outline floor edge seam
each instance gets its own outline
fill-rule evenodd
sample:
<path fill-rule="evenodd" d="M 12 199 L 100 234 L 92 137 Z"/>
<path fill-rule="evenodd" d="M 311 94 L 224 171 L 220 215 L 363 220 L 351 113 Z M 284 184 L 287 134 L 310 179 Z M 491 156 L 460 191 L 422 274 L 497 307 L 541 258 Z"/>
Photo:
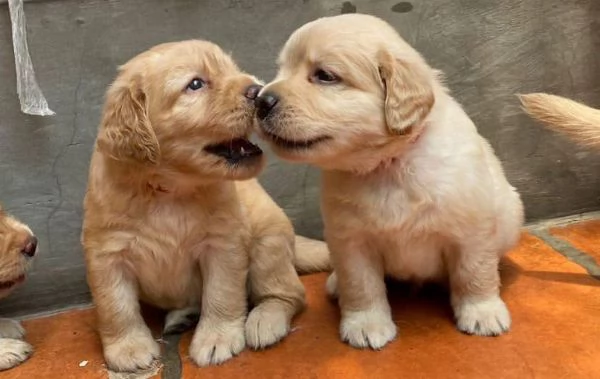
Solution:
<path fill-rule="evenodd" d="M 580 250 L 564 239 L 554 236 L 546 229 L 537 229 L 535 230 L 530 230 L 530 233 L 537 237 L 547 244 L 555 251 L 586 270 L 590 276 L 600 281 L 600 267 L 592 256 Z"/>

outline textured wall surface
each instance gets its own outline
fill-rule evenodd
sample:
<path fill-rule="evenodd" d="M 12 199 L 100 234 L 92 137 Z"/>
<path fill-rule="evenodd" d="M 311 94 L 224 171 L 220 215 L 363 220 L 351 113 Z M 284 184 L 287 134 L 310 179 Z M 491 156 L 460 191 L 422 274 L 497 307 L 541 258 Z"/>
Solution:
<path fill-rule="evenodd" d="M 19 113 L 7 3 L 0 2 L 0 199 L 9 210 L 32 227 L 40 239 L 42 249 L 28 283 L 0 305 L 0 312 L 6 315 L 41 311 L 89 301 L 79 240 L 82 211 L 81 205 L 87 178 L 87 168 L 105 90 L 115 74 L 116 67 L 140 51 L 162 42 L 192 38 L 210 39 L 231 52 L 243 68 L 268 81 L 275 73 L 275 55 L 290 33 L 301 24 L 320 16 L 349 12 L 372 13 L 392 23 L 408 41 L 420 50 L 433 66 L 445 71 L 449 86 L 493 146 L 504 163 L 509 179 L 522 192 L 529 221 L 600 208 L 600 153 L 585 150 L 536 126 L 520 112 L 514 93 L 543 90 L 584 101 L 593 106 L 600 106 L 600 0 L 506 0 L 502 1 L 456 0 L 416 0 L 409 2 L 378 0 L 335 1 L 331 0 L 67 0 L 45 1 L 26 1 L 29 48 L 40 84 L 56 117 L 38 118 Z M 298 231 L 312 236 L 322 235 L 318 203 L 318 171 L 285 164 L 272 158 L 260 181 L 294 220 Z"/>

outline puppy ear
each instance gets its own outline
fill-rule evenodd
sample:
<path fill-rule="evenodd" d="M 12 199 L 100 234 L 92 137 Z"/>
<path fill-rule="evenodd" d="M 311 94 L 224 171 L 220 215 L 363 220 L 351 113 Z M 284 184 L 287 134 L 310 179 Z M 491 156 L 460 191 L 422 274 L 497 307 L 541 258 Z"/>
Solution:
<path fill-rule="evenodd" d="M 132 78 L 128 80 L 119 77 L 107 92 L 106 103 L 100 131 L 98 136 L 97 143 L 99 150 L 104 152 L 114 159 L 122 161 L 134 161 L 140 163 L 149 163 L 156 164 L 160 156 L 160 151 L 158 141 L 148 119 L 146 104 L 146 97 L 139 84 L 139 80 Z"/>
<path fill-rule="evenodd" d="M 423 68 L 415 63 L 400 61 L 387 51 L 381 51 L 378 58 L 379 62 L 379 70 L 385 93 L 385 102 L 384 107 L 385 119 L 388 129 L 392 134 L 403 135 L 409 134 L 413 127 L 423 122 L 431 110 L 435 101 L 431 80 Z"/>

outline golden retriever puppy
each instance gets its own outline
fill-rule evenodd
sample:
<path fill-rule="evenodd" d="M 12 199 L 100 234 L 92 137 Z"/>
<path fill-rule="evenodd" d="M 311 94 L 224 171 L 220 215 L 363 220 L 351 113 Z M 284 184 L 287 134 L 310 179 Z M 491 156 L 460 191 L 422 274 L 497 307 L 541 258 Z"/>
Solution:
<path fill-rule="evenodd" d="M 37 240 L 30 228 L 5 212 L 0 204 L 0 299 L 8 296 L 18 285 L 24 282 L 27 270 L 37 250 Z M 17 321 L 4 318 L 0 318 L 0 370 L 5 370 L 18 365 L 30 357 L 33 350 L 32 346 L 23 340 L 25 332 L 21 324 Z"/>
<path fill-rule="evenodd" d="M 151 366 L 161 351 L 140 314 L 139 300 L 174 312 L 175 318 L 198 306 L 202 311 L 190 348 L 190 358 L 200 366 L 224 362 L 241 351 L 247 345 L 259 349 L 273 344 L 288 334 L 291 319 L 305 304 L 304 289 L 295 270 L 306 271 L 325 269 L 330 264 L 326 244 L 301 238 L 296 242 L 292 224 L 254 178 L 264 165 L 262 150 L 247 140 L 254 126 L 254 100 L 261 87 L 255 78 L 240 71 L 232 59 L 214 44 L 198 40 L 162 44 L 138 55 L 121 67 L 117 78 L 107 92 L 106 103 L 90 166 L 82 238 L 86 259 L 87 275 L 98 317 L 99 333 L 108 367 L 121 371 L 133 371 Z M 248 295 L 254 307 L 246 320 Z"/>
<path fill-rule="evenodd" d="M 578 143 L 595 148 L 600 147 L 600 110 L 596 109 L 563 97 L 542 93 L 534 93 L 519 96 L 525 111 L 533 118 L 541 122 L 551 129 L 564 134 L 568 136 Z"/>
<path fill-rule="evenodd" d="M 458 329 L 469 334 L 498 335 L 510 329 L 511 320 L 508 309 L 499 295 L 500 281 L 498 267 L 500 257 L 517 242 L 523 220 L 521 197 L 507 181 L 500 163 L 488 142 L 479 135 L 474 124 L 440 81 L 438 72 L 429 67 L 421 55 L 405 42 L 391 26 L 375 17 L 357 13 L 318 19 L 301 27 L 291 35 L 280 53 L 278 75 L 264 87 L 256 101 L 261 133 L 279 156 L 290 161 L 310 163 L 323 169 L 321 198 L 326 240 L 331 254 L 334 271 L 328 281 L 328 293 L 339 296 L 341 311 L 340 337 L 355 347 L 380 348 L 396 337 L 397 330 L 391 316 L 384 281 L 385 275 L 404 280 L 449 282 L 452 303 Z"/>

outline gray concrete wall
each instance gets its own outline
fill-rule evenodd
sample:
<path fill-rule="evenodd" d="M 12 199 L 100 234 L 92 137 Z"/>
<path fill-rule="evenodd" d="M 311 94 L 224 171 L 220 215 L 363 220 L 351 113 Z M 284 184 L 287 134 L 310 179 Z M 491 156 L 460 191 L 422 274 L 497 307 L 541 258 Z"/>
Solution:
<path fill-rule="evenodd" d="M 191 38 L 208 38 L 232 52 L 243 68 L 267 80 L 275 74 L 275 54 L 295 28 L 316 17 L 347 12 L 373 13 L 389 21 L 426 56 L 432 65 L 446 72 L 450 87 L 502 159 L 511 182 L 522 192 L 529 220 L 600 209 L 600 157 L 536 126 L 520 112 L 514 93 L 544 90 L 578 99 L 600 107 L 600 1 L 596 0 L 415 0 L 408 2 L 381 0 L 358 0 L 351 2 L 331 0 L 85 0 L 27 1 L 25 8 L 28 24 L 29 46 L 38 80 L 56 116 L 43 119 L 20 114 L 16 90 L 8 8 L 5 2 L 0 7 L 0 199 L 9 210 L 32 226 L 41 240 L 41 252 L 28 283 L 0 305 L 0 312 L 6 315 L 44 311 L 88 301 L 79 236 L 87 168 L 105 90 L 115 74 L 115 67 L 139 52 L 161 42 Z M 292 166 L 272 158 L 261 180 L 280 205 L 284 207 L 302 234 L 321 236 L 321 225 L 318 207 L 318 172 L 303 166 Z"/>

